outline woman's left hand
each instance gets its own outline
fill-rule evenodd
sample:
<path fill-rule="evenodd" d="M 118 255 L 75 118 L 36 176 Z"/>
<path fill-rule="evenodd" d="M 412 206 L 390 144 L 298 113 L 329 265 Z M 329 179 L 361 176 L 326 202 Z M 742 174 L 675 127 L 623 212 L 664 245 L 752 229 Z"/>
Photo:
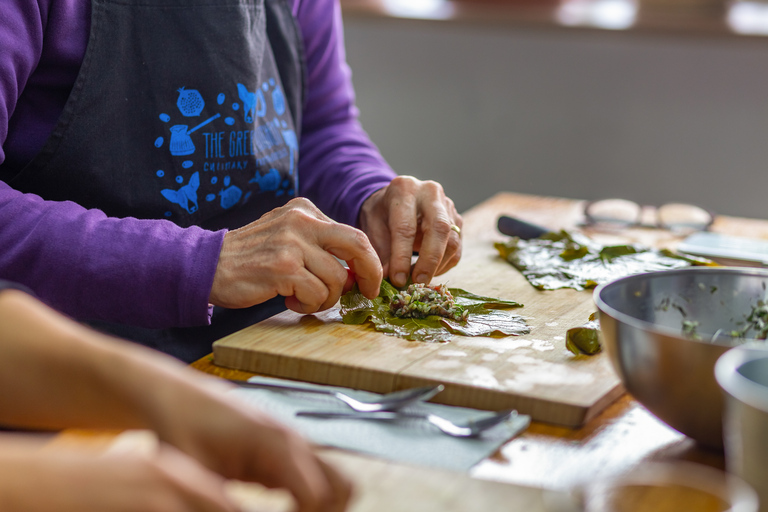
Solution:
<path fill-rule="evenodd" d="M 405 286 L 410 272 L 413 282 L 428 283 L 436 275 L 442 274 L 457 264 L 460 259 L 462 250 L 461 229 L 463 222 L 451 199 L 447 197 L 441 185 L 433 181 L 422 181 L 410 176 L 398 176 L 389 185 L 370 196 L 362 206 L 359 218 L 360 227 L 366 234 L 382 262 L 384 277 L 388 276 L 395 286 Z M 411 255 L 417 251 L 419 256 L 411 272 Z"/>

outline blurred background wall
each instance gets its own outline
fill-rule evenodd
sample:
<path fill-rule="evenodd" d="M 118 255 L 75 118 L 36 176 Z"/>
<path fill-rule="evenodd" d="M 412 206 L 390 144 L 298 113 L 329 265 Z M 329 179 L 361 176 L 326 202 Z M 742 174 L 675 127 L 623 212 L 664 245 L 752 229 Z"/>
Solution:
<path fill-rule="evenodd" d="M 440 181 L 462 211 L 501 190 L 583 199 L 622 197 L 649 204 L 692 202 L 729 215 L 768 218 L 768 39 L 583 30 L 508 27 L 500 24 L 424 21 L 345 15 L 346 44 L 363 125 L 397 172 Z"/>

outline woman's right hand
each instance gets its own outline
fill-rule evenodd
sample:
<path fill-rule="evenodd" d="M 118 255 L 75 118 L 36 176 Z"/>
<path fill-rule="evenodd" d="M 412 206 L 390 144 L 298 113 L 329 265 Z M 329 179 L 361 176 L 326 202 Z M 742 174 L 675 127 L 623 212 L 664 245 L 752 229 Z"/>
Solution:
<path fill-rule="evenodd" d="M 383 272 L 378 256 L 366 235 L 360 230 L 334 221 L 325 215 L 307 199 L 297 197 L 285 205 L 269 212 L 256 221 L 226 234 L 215 274 L 209 301 L 213 304 L 228 308 L 245 308 L 264 302 L 278 295 L 286 296 L 286 307 L 299 313 L 309 314 L 330 308 L 353 284 L 346 269 L 336 258 L 347 262 L 363 295 L 371 299 L 378 295 Z"/>

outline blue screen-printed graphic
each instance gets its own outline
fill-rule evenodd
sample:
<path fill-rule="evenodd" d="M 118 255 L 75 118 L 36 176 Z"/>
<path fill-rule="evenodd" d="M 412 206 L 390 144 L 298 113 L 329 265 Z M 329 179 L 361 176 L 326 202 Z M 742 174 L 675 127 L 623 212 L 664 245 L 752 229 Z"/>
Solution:
<path fill-rule="evenodd" d="M 188 213 L 194 213 L 198 208 L 197 191 L 200 184 L 199 172 L 195 172 L 191 177 L 188 183 L 177 190 L 171 189 L 164 189 L 160 192 L 167 200 L 180 206 Z"/>
<path fill-rule="evenodd" d="M 168 151 L 173 158 L 177 158 L 175 179 L 168 181 L 168 174 L 161 171 L 154 173 L 161 184 L 160 193 L 164 199 L 175 206 L 166 215 L 190 214 L 199 211 L 198 192 L 205 201 L 207 210 L 214 206 L 227 210 L 244 203 L 255 194 L 293 195 L 295 186 L 293 179 L 298 151 L 298 141 L 279 81 L 271 77 L 259 85 L 251 88 L 242 83 L 234 83 L 229 91 L 220 91 L 210 97 L 214 100 L 209 103 L 199 89 L 179 86 L 169 98 L 169 110 L 158 113 L 157 117 L 163 124 L 165 131 L 152 140 L 153 146 L 161 151 Z"/>

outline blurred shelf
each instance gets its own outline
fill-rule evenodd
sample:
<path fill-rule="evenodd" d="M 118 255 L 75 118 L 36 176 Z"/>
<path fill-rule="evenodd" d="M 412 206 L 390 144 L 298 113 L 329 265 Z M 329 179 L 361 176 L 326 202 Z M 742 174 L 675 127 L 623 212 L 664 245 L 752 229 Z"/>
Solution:
<path fill-rule="evenodd" d="M 526 28 L 569 30 L 583 30 L 620 33 L 640 33 L 696 36 L 715 36 L 762 41 L 768 34 L 768 1 L 742 0 L 340 0 L 345 17 L 359 16 L 372 18 L 438 22 L 457 22 L 498 26 L 503 25 Z"/>

